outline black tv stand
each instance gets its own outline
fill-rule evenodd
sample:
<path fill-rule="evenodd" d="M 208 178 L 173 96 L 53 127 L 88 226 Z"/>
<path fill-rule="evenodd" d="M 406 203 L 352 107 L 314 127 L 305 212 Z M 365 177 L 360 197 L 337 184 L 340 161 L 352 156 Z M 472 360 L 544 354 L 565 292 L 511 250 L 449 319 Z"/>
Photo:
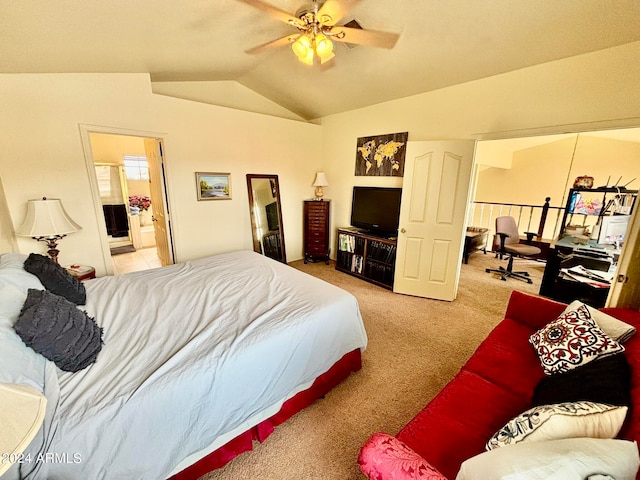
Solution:
<path fill-rule="evenodd" d="M 395 237 L 389 238 L 355 228 L 340 228 L 337 235 L 338 243 L 336 263 L 336 269 L 388 289 L 393 288 L 397 242 Z"/>
<path fill-rule="evenodd" d="M 362 229 L 355 227 L 351 227 L 342 229 L 341 230 L 349 231 L 368 236 L 378 238 L 389 240 L 397 240 L 397 233 L 395 234 L 387 233 L 374 230 L 370 230 Z"/>

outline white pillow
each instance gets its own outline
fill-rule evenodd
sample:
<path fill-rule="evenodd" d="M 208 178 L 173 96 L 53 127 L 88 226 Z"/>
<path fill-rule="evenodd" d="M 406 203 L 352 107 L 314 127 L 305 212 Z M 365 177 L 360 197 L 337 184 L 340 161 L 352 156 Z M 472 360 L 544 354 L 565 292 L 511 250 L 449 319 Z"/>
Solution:
<path fill-rule="evenodd" d="M 17 319 L 27 297 L 27 294 L 18 288 L 0 278 L 0 326 L 13 327 Z"/>
<path fill-rule="evenodd" d="M 588 437 L 595 438 L 613 438 L 617 436 L 624 422 L 628 407 L 609 405 L 585 401 L 539 406 L 535 407 L 528 410 L 511 420 L 487 442 L 486 449 L 490 450 L 522 442 L 532 442 L 568 438 Z"/>
<path fill-rule="evenodd" d="M 21 290 L 26 295 L 29 288 L 41 290 L 44 290 L 44 286 L 36 276 L 24 270 L 24 262 L 28 256 L 23 254 L 6 253 L 0 256 L 0 280 Z"/>
<path fill-rule="evenodd" d="M 574 480 L 611 478 L 617 480 L 635 480 L 640 464 L 637 444 L 631 441 L 614 439 L 573 438 L 517 444 L 483 453 L 464 461 L 455 480 Z"/>
<path fill-rule="evenodd" d="M 635 327 L 596 309 L 577 300 L 569 304 L 563 312 L 563 314 L 572 311 L 577 310 L 580 306 L 585 305 L 589 312 L 591 317 L 604 332 L 619 343 L 624 343 L 637 332 Z"/>
<path fill-rule="evenodd" d="M 13 328 L 25 301 L 29 288 L 45 290 L 37 277 L 25 271 L 23 265 L 28 255 L 8 253 L 0 256 L 0 382 L 30 385 L 42 393 L 44 388 L 46 359 L 25 345 Z"/>

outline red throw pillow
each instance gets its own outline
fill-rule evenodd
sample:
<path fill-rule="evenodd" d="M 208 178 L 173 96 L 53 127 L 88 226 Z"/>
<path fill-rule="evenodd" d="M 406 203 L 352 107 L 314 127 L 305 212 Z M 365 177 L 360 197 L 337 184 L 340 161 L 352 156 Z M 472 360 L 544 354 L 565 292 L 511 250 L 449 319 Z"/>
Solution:
<path fill-rule="evenodd" d="M 448 480 L 419 455 L 395 437 L 382 433 L 375 433 L 362 448 L 358 461 L 362 472 L 372 480 L 388 479 L 399 480 Z"/>

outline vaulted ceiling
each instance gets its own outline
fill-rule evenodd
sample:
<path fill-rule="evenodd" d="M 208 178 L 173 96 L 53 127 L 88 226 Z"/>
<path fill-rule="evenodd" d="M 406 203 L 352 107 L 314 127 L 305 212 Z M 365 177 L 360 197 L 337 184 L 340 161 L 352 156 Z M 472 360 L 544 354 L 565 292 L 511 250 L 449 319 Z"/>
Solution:
<path fill-rule="evenodd" d="M 0 2 L 0 73 L 43 73 L 88 72 L 149 73 L 156 93 L 300 120 L 309 120 L 531 66 L 640 40 L 640 1 L 628 0 L 348 0 L 355 5 L 340 23 L 356 19 L 362 28 L 399 33 L 400 37 L 393 49 L 336 44 L 334 59 L 323 65 L 306 66 L 298 61 L 287 45 L 270 52 L 248 54 L 246 50 L 297 30 L 238 0 L 116 0 L 79 2 L 75 0 L 33 0 Z M 273 6 L 293 14 L 306 4 L 305 0 L 268 0 Z"/>

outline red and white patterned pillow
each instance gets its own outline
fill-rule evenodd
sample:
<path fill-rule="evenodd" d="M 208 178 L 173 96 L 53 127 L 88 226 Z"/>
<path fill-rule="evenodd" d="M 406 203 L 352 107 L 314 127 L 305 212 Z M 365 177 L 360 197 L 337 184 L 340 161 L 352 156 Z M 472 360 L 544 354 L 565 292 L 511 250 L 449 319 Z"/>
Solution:
<path fill-rule="evenodd" d="M 379 432 L 372 435 L 362 448 L 358 460 L 361 471 L 371 480 L 448 480 L 423 458 L 398 439 L 387 434 Z"/>
<path fill-rule="evenodd" d="M 624 347 L 610 337 L 600 329 L 592 318 L 587 307 L 583 305 L 576 309 L 565 313 L 530 336 L 529 341 L 535 348 L 545 374 L 550 375 L 569 371 L 605 355 L 609 355 L 624 351 Z"/>

